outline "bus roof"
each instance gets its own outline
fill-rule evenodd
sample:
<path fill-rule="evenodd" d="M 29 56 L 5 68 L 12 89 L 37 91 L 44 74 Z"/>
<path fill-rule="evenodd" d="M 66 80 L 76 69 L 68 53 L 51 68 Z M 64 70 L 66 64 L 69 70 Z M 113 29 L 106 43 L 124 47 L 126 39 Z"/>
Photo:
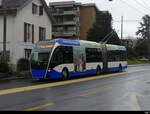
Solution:
<path fill-rule="evenodd" d="M 56 42 L 60 44 L 67 45 L 80 46 L 89 47 L 98 48 L 102 48 L 102 44 L 100 43 L 89 41 L 80 40 L 76 40 L 62 39 L 56 39 Z M 106 44 L 107 49 L 110 50 L 117 50 L 126 51 L 126 48 L 124 46 L 116 45 Z"/>
<path fill-rule="evenodd" d="M 45 43 L 45 45 L 58 43 L 59 44 L 64 45 L 79 46 L 87 47 L 98 48 L 102 48 L 102 44 L 100 43 L 93 42 L 91 41 L 77 40 L 73 40 L 60 38 L 58 39 L 43 41 L 41 41 L 36 44 L 39 45 L 44 45 Z M 123 46 L 116 45 L 106 44 L 107 49 L 110 50 L 119 50 L 126 51 L 126 48 Z"/>
<path fill-rule="evenodd" d="M 106 44 L 107 50 L 113 50 L 111 51 L 116 50 L 126 51 L 127 50 L 124 46 L 116 45 Z"/>
<path fill-rule="evenodd" d="M 56 41 L 55 39 L 56 43 L 64 45 L 69 45 L 78 46 L 91 47 L 101 48 L 101 44 L 99 43 L 88 41 L 80 40 L 76 40 L 62 39 L 56 39 Z"/>

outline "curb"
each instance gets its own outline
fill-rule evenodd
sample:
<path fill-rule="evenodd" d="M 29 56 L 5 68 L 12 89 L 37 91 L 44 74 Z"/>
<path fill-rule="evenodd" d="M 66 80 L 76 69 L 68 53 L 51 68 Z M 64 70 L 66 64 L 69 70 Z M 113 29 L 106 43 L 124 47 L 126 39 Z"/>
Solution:
<path fill-rule="evenodd" d="M 6 77 L 1 79 L 0 80 L 1 81 L 14 80 L 27 79 L 33 79 L 30 77 Z"/>
<path fill-rule="evenodd" d="M 150 64 L 135 64 L 133 65 L 128 65 L 128 67 L 132 67 L 141 66 L 150 66 Z"/>
<path fill-rule="evenodd" d="M 0 73 L 0 81 L 10 80 L 14 80 L 25 79 L 31 79 L 33 78 L 29 75 L 23 75 L 19 74 L 21 75 L 16 74 L 6 73 Z"/>

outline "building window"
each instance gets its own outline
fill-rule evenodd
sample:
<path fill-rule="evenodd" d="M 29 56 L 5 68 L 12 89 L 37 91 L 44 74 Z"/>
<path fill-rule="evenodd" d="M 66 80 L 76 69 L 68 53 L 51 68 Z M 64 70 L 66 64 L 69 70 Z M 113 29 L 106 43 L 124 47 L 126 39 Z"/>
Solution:
<path fill-rule="evenodd" d="M 77 7 L 77 11 L 79 12 L 80 11 L 80 7 Z"/>
<path fill-rule="evenodd" d="M 37 5 L 33 3 L 32 6 L 32 13 L 38 15 L 39 13 L 39 9 L 38 5 Z"/>
<path fill-rule="evenodd" d="M 76 30 L 78 32 L 80 32 L 80 27 L 77 27 Z"/>
<path fill-rule="evenodd" d="M 75 17 L 74 20 L 74 21 L 79 22 L 80 22 L 80 18 L 79 17 Z"/>
<path fill-rule="evenodd" d="M 10 60 L 10 51 L 6 51 L 6 61 L 9 62 Z M 0 60 L 3 60 L 3 53 L 4 55 L 3 51 L 0 51 Z"/>
<path fill-rule="evenodd" d="M 38 15 L 42 16 L 44 11 L 44 10 L 43 6 L 39 6 L 33 3 L 32 6 L 32 14 L 37 15 Z"/>
<path fill-rule="evenodd" d="M 64 28 L 62 27 L 57 27 L 56 30 L 56 32 L 63 32 L 64 30 Z"/>
<path fill-rule="evenodd" d="M 74 26 L 70 26 L 69 28 L 68 26 L 68 31 L 75 32 L 76 32 L 76 27 Z"/>
<path fill-rule="evenodd" d="M 25 49 L 25 59 L 30 59 L 31 53 L 32 50 L 30 49 Z"/>
<path fill-rule="evenodd" d="M 30 42 L 34 43 L 34 25 L 26 23 L 24 23 L 24 42 Z"/>
<path fill-rule="evenodd" d="M 43 6 L 40 6 L 39 9 L 40 12 L 39 13 L 40 16 L 43 15 L 44 10 Z"/>
<path fill-rule="evenodd" d="M 39 28 L 39 41 L 47 40 L 46 39 L 46 28 L 40 27 Z"/>

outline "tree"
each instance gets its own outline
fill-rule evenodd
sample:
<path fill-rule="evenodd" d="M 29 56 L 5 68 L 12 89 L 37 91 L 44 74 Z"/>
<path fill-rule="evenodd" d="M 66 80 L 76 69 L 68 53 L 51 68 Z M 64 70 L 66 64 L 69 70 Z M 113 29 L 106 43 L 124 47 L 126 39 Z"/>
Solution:
<path fill-rule="evenodd" d="M 103 41 L 103 40 L 106 36 L 112 32 L 113 35 L 110 35 L 112 38 L 109 39 L 109 43 L 114 44 L 114 43 L 116 44 L 120 44 L 120 42 L 119 38 L 117 34 L 112 28 L 112 17 L 110 13 L 108 12 L 106 12 L 98 11 L 96 15 L 96 21 L 93 27 L 94 28 L 92 28 L 89 30 L 87 38 L 89 41 L 93 41 L 98 42 Z M 106 38 L 104 41 L 105 41 L 108 39 Z"/>
<path fill-rule="evenodd" d="M 135 45 L 134 50 L 137 54 L 137 56 L 141 56 L 148 57 L 149 56 L 148 45 L 149 45 L 147 41 L 144 39 L 138 39 L 136 46 Z"/>
<path fill-rule="evenodd" d="M 144 17 L 143 15 L 142 22 L 140 22 L 140 27 L 138 27 L 138 32 L 137 30 L 136 35 L 139 35 L 141 38 L 146 39 L 150 39 L 150 16 L 149 15 L 145 15 Z"/>
<path fill-rule="evenodd" d="M 142 38 L 138 41 L 141 42 L 143 42 L 139 44 L 141 45 L 137 47 L 139 47 L 138 50 L 141 48 L 141 50 L 140 54 L 150 55 L 149 52 L 150 54 L 150 44 L 149 46 L 150 42 L 150 16 L 149 15 L 145 15 L 144 17 L 143 15 L 142 22 L 140 22 L 140 27 L 138 27 L 138 32 L 137 30 L 136 35 L 138 35 Z M 145 52 L 147 53 L 142 53 Z"/>

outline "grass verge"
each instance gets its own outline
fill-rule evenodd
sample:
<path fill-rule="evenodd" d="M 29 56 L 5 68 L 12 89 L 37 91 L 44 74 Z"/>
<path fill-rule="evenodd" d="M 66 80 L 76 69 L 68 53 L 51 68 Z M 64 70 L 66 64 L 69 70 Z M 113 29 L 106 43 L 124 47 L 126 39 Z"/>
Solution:
<path fill-rule="evenodd" d="M 128 63 L 129 65 L 138 64 L 150 64 L 150 61 L 144 60 L 139 60 L 135 58 L 131 58 L 133 59 L 128 59 Z"/>

